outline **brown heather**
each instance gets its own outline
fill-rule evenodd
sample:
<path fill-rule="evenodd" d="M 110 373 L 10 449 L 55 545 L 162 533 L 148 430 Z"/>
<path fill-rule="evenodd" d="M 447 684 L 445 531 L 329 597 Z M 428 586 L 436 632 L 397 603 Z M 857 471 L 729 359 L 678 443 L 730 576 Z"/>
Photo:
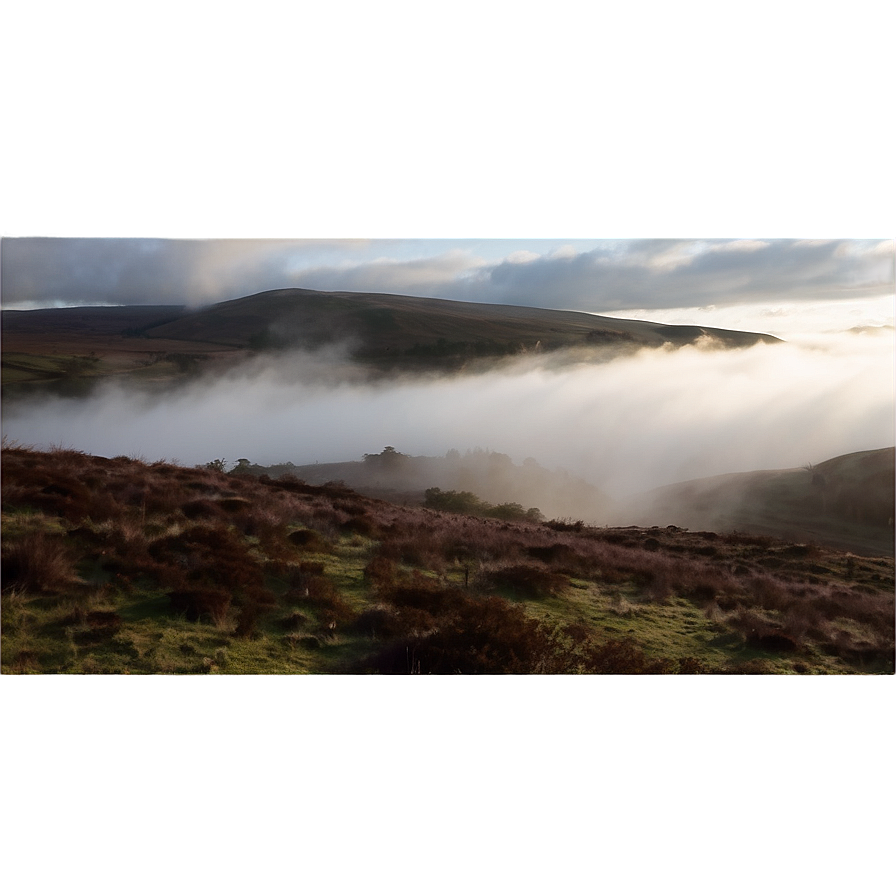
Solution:
<path fill-rule="evenodd" d="M 810 545 L 792 545 L 767 537 L 653 528 L 597 529 L 573 521 L 513 522 L 391 504 L 357 495 L 339 484 L 312 487 L 294 478 L 256 478 L 122 458 L 104 459 L 66 450 L 46 452 L 3 446 L 2 671 L 20 673 L 46 671 L 240 672 L 297 671 L 416 673 L 600 673 L 604 674 L 826 672 L 892 672 L 894 651 L 893 559 L 858 557 Z"/>

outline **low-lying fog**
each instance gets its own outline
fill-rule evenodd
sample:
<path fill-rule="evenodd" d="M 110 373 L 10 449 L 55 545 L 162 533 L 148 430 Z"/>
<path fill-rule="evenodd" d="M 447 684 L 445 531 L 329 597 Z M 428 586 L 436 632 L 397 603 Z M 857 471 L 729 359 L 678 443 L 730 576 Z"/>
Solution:
<path fill-rule="evenodd" d="M 257 464 L 354 461 L 389 444 L 407 455 L 442 455 L 450 449 L 486 448 L 508 454 L 517 464 L 531 456 L 548 469 L 563 468 L 617 497 L 672 482 L 734 471 L 797 467 L 849 452 L 894 444 L 893 328 L 881 328 L 728 351 L 700 347 L 643 351 L 599 365 L 558 365 L 551 356 L 528 356 L 494 373 L 443 378 L 370 382 L 327 376 L 332 358 L 326 356 L 278 355 L 264 368 L 257 361 L 219 380 L 197 382 L 164 395 L 151 397 L 118 387 L 106 387 L 87 398 L 8 404 L 3 417 L 3 435 L 25 445 L 73 447 L 100 456 L 131 455 L 151 461 L 162 458 L 188 465 L 244 457 Z"/>

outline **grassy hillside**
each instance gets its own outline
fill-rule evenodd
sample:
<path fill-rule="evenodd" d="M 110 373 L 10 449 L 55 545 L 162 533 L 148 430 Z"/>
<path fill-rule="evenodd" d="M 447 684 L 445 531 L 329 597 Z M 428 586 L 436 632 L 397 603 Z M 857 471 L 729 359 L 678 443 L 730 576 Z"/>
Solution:
<path fill-rule="evenodd" d="M 812 541 L 865 555 L 894 556 L 894 493 L 896 489 L 896 448 L 886 448 L 844 455 L 806 468 L 730 474 L 671 485 L 641 496 L 629 508 L 631 522 L 673 523 L 694 528 L 732 530 L 771 535 L 799 542 Z"/>
<path fill-rule="evenodd" d="M 8 398 L 47 388 L 77 393 L 103 376 L 125 376 L 144 382 L 176 380 L 210 367 L 226 367 L 255 354 L 293 347 L 315 349 L 334 342 L 347 348 L 353 360 L 377 371 L 410 370 L 452 371 L 527 352 L 574 348 L 599 358 L 611 353 L 667 343 L 682 345 L 708 335 L 731 348 L 774 337 L 708 328 L 673 326 L 600 317 L 582 313 L 387 295 L 290 289 L 267 292 L 191 311 L 177 306 L 95 307 L 3 312 L 3 392 Z"/>
<path fill-rule="evenodd" d="M 568 346 L 686 344 L 703 335 L 713 335 L 726 345 L 747 345 L 766 337 L 718 329 L 672 326 L 600 317 L 584 313 L 504 305 L 495 305 L 393 295 L 287 289 L 272 291 L 218 304 L 146 331 L 154 337 L 209 341 L 236 347 L 295 344 L 310 347 L 341 339 L 351 340 L 358 357 L 383 361 L 401 358 L 409 361 L 502 355 L 523 350 L 550 350 Z"/>
<path fill-rule="evenodd" d="M 765 538 L 668 529 L 595 529 L 567 521 L 511 522 L 391 504 L 336 486 L 311 486 L 293 478 L 274 480 L 64 451 L 45 453 L 5 446 L 2 459 L 2 672 L 259 673 L 869 673 L 893 671 L 894 562 Z"/>
<path fill-rule="evenodd" d="M 248 356 L 246 352 L 223 346 L 146 336 L 148 331 L 186 313 L 181 306 L 104 307 L 2 311 L 2 381 L 4 398 L 13 398 L 50 392 L 66 395 L 84 395 L 100 379 L 108 377 L 126 377 L 137 383 L 169 382 L 217 363 L 224 368 Z"/>

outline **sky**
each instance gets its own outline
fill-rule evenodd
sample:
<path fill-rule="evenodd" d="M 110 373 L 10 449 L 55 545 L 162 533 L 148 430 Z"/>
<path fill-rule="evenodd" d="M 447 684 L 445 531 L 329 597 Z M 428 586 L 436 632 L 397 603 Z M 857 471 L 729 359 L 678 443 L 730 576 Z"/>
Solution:
<path fill-rule="evenodd" d="M 607 313 L 637 310 L 635 316 L 661 320 L 672 309 L 680 309 L 674 321 L 713 324 L 739 307 L 743 318 L 766 319 L 771 330 L 787 325 L 781 318 L 811 314 L 815 325 L 835 327 L 839 319 L 855 326 L 893 324 L 894 248 L 893 240 L 697 239 L 564 240 L 560 239 L 393 239 L 219 240 L 15 238 L 2 242 L 2 307 L 16 309 L 88 304 L 176 304 L 197 307 L 271 289 L 290 287 L 385 293 Z"/>
<path fill-rule="evenodd" d="M 23 39 L 0 60 L 8 84 L 7 121 L 16 121 L 16 139 L 3 141 L 0 281 L 4 309 L 101 302 L 201 304 L 291 285 L 322 289 L 370 290 L 612 313 L 643 310 L 658 320 L 671 309 L 703 309 L 730 320 L 733 306 L 784 319 L 812 313 L 814 326 L 865 325 L 893 317 L 882 302 L 893 297 L 894 185 L 888 34 L 879 26 L 881 4 L 859 0 L 848 17 L 800 3 L 759 2 L 748 15 L 693 0 L 674 6 L 652 3 L 584 10 L 578 2 L 559 0 L 547 16 L 503 2 L 456 3 L 448 16 L 389 0 L 375 8 L 309 7 L 290 25 L 275 5 L 252 22 L 205 14 L 194 2 L 177 7 L 178 29 L 167 28 L 164 2 L 152 16 L 118 14 L 111 25 L 135 36 L 125 43 L 104 37 L 102 2 L 77 15 L 60 7 L 46 29 L 40 7 L 15 9 L 9 23 Z"/>

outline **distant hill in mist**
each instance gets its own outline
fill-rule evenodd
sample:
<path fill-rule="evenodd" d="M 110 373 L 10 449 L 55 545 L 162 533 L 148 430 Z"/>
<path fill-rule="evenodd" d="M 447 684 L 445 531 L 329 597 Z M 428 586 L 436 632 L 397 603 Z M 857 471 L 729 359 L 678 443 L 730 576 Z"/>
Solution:
<path fill-rule="evenodd" d="M 449 491 L 466 492 L 492 504 L 517 503 L 525 509 L 536 508 L 546 517 L 581 519 L 590 523 L 611 521 L 614 514 L 614 502 L 594 485 L 565 471 L 550 471 L 529 457 L 519 466 L 506 454 L 480 450 L 464 452 L 450 451 L 443 457 L 408 456 L 390 447 L 379 453 L 366 455 L 363 461 L 301 465 L 285 464 L 267 467 L 251 464 L 241 466 L 241 472 L 273 476 L 292 475 L 312 485 L 340 482 L 362 494 L 400 503 L 423 504 L 426 490 L 433 488 Z"/>
<path fill-rule="evenodd" d="M 896 449 L 891 447 L 844 455 L 804 468 L 727 474 L 670 485 L 642 494 L 626 506 L 626 522 L 642 525 L 676 525 L 716 531 L 736 531 L 775 536 L 792 541 L 823 544 L 865 555 L 894 556 L 894 501 Z"/>
<path fill-rule="evenodd" d="M 792 542 L 821 544 L 867 556 L 894 556 L 894 502 L 896 449 L 890 448 L 847 454 L 807 468 L 733 473 L 669 485 L 625 500 L 613 500 L 591 483 L 562 471 L 547 470 L 530 457 L 522 465 L 514 464 L 508 455 L 487 451 L 449 452 L 446 457 L 408 457 L 390 447 L 361 461 L 304 465 L 285 464 L 265 467 L 243 462 L 240 472 L 277 477 L 289 474 L 315 486 L 338 482 L 368 496 L 406 504 L 423 504 L 427 488 L 468 492 L 492 504 L 509 503 L 538 508 L 546 517 L 581 520 L 590 525 L 678 526 L 690 529 L 774 536 Z"/>
<path fill-rule="evenodd" d="M 253 355 L 289 349 L 317 350 L 331 344 L 344 347 L 350 358 L 374 371 L 450 371 L 487 366 L 501 359 L 531 352 L 577 350 L 582 357 L 599 360 L 618 353 L 667 344 L 682 346 L 707 337 L 728 348 L 779 340 L 767 335 L 695 326 L 676 326 L 603 317 L 586 313 L 381 294 L 287 289 L 265 292 L 195 310 L 174 306 L 85 307 L 2 312 L 3 385 L 8 397 L 27 392 L 29 385 L 52 384 L 75 395 L 103 377 L 125 375 L 135 382 L 170 382 L 203 371 L 224 370 Z"/>

